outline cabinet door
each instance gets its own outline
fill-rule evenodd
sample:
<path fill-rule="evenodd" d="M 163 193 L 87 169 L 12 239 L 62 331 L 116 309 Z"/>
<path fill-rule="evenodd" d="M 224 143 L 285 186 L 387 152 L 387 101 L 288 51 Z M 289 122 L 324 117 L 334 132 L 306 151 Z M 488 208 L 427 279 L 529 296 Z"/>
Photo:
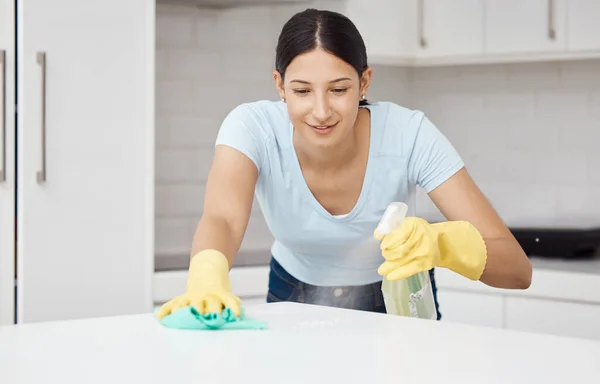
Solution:
<path fill-rule="evenodd" d="M 502 328 L 504 320 L 504 306 L 503 302 L 504 298 L 500 295 L 486 294 L 463 292 L 441 289 L 438 292 L 438 300 L 443 321 L 453 322 L 465 324 Z"/>
<path fill-rule="evenodd" d="M 416 15 L 417 9 L 415 0 L 376 0 L 372 1 L 360 0 L 348 0 L 344 5 L 342 12 L 352 20 L 361 34 L 366 45 L 369 63 L 374 64 L 401 63 L 405 60 L 413 60 L 416 52 L 418 41 Z"/>
<path fill-rule="evenodd" d="M 74 0 L 29 0 L 19 2 L 20 48 L 18 60 L 19 107 L 18 132 L 18 305 L 18 323 L 148 312 L 152 310 L 151 280 L 153 272 L 154 191 L 153 187 L 154 129 L 154 58 L 155 2 L 151 0 L 108 0 L 89 2 Z"/>
<path fill-rule="evenodd" d="M 12 324 L 14 320 L 14 285 L 15 269 L 14 265 L 15 237 L 14 225 L 15 217 L 15 144 L 15 121 L 14 117 L 15 72 L 14 68 L 15 56 L 15 0 L 0 0 L 0 325 Z"/>
<path fill-rule="evenodd" d="M 415 0 L 418 4 L 417 18 L 418 16 L 419 49 L 416 55 L 424 57 L 459 56 L 475 56 L 483 54 L 483 23 L 484 17 L 482 0 Z"/>
<path fill-rule="evenodd" d="M 507 328 L 522 331 L 591 339 L 600 341 L 600 327 L 598 326 L 600 317 L 600 305 L 581 303 L 555 301 L 526 298 L 508 297 L 506 301 Z"/>
<path fill-rule="evenodd" d="M 567 37 L 567 48 L 569 51 L 592 50 L 600 50 L 600 1 L 596 0 L 571 0 L 568 2 Z"/>
<path fill-rule="evenodd" d="M 485 0 L 485 52 L 489 54 L 531 54 L 547 52 L 557 52 L 566 50 L 566 31 L 565 27 L 566 17 L 566 0 Z"/>

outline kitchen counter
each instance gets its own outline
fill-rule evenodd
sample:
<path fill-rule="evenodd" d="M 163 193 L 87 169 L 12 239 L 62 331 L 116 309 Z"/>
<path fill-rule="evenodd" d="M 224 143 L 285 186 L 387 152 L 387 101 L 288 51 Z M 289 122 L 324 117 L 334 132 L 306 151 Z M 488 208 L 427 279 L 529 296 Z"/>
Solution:
<path fill-rule="evenodd" d="M 444 268 L 437 268 L 435 273 L 438 290 L 438 295 L 443 321 L 566 336 L 600 340 L 600 329 L 598 322 L 600 315 L 600 257 L 587 259 L 559 259 L 530 256 L 533 267 L 533 278 L 531 287 L 526 290 L 502 289 L 494 288 L 477 281 L 472 281 Z M 230 273 L 233 291 L 246 303 L 264 303 L 268 286 L 270 254 L 269 250 L 252 252 L 242 251 Z M 158 305 L 182 293 L 187 279 L 187 267 L 183 269 L 166 269 L 155 273 L 153 281 L 154 301 Z"/>
<path fill-rule="evenodd" d="M 414 319 L 389 315 L 290 303 L 251 305 L 247 310 L 249 316 L 269 323 L 271 329 L 259 331 L 186 331 L 169 329 L 160 325 L 151 314 L 31 324 L 0 328 L 0 376 L 3 382 L 14 384 L 30 384 L 43 382 L 67 384 L 82 383 L 181 383 L 185 382 L 220 383 L 256 382 L 261 383 L 420 383 L 545 383 L 592 382 L 600 376 L 600 342 L 476 326 Z"/>
<path fill-rule="evenodd" d="M 594 258 L 582 259 L 563 259 L 547 258 L 536 256 L 529 257 L 535 269 L 541 269 L 559 271 L 569 271 L 576 272 L 600 274 L 600 254 Z M 236 257 L 234 267 L 243 267 L 268 266 L 271 259 L 271 254 L 269 249 L 264 250 L 241 250 Z M 174 271 L 187 271 L 189 264 L 189 254 L 182 254 L 180 255 L 157 255 L 155 258 L 155 272 Z"/>
<path fill-rule="evenodd" d="M 526 290 L 499 289 L 488 286 L 480 282 L 468 280 L 449 270 L 441 268 L 436 269 L 436 279 L 439 283 L 439 288 L 457 288 L 492 293 L 501 293 L 505 295 L 525 297 L 530 296 L 573 301 L 579 301 L 600 304 L 600 292 L 597 288 L 600 284 L 600 258 L 578 259 L 557 259 L 529 256 L 533 269 L 532 286 Z"/>
<path fill-rule="evenodd" d="M 497 289 L 475 281 L 468 280 L 447 269 L 437 269 L 436 280 L 438 284 L 438 294 L 443 320 L 471 324 L 484 325 L 499 328 L 600 340 L 600 259 L 570 259 L 566 260 L 532 257 L 533 275 L 531 286 L 525 290 Z"/>
<path fill-rule="evenodd" d="M 269 249 L 263 250 L 241 250 L 237 255 L 233 267 L 245 267 L 269 265 L 271 258 L 271 253 Z M 176 254 L 172 255 L 156 255 L 155 260 L 155 271 L 159 272 L 188 270 L 190 255 L 188 254 Z"/>
<path fill-rule="evenodd" d="M 535 256 L 530 256 L 529 258 L 534 269 L 555 271 L 585 273 L 600 275 L 600 256 L 594 258 L 584 259 L 558 259 L 546 258 Z"/>

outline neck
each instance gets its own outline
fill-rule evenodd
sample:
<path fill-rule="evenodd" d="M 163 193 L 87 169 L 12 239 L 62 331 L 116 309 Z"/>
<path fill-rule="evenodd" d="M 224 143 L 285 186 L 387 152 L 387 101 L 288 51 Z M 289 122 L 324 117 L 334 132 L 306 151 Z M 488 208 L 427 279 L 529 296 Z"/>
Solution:
<path fill-rule="evenodd" d="M 298 137 L 294 136 L 294 140 L 298 158 L 301 164 L 313 168 L 317 168 L 323 171 L 336 171 L 345 167 L 353 161 L 360 152 L 361 146 L 360 142 L 363 135 L 363 125 L 361 116 L 364 116 L 359 112 L 355 127 L 349 135 L 335 146 L 324 148 L 312 148 L 298 141 Z"/>
<path fill-rule="evenodd" d="M 350 161 L 355 158 L 358 151 L 357 141 L 354 133 L 352 134 L 342 142 L 333 147 L 321 148 L 309 148 L 301 143 L 296 147 L 297 155 L 301 164 L 309 166 L 313 168 L 317 167 L 321 170 L 328 170 L 335 171 L 340 169 L 349 164 Z"/>

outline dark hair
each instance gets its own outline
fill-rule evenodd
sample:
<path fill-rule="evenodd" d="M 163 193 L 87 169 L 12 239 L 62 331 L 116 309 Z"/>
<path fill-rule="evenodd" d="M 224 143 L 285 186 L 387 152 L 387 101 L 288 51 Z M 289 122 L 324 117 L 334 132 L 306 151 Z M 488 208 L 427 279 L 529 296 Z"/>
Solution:
<path fill-rule="evenodd" d="M 360 78 L 363 72 L 368 66 L 366 48 L 361 35 L 352 21 L 344 15 L 332 11 L 309 8 L 292 16 L 284 25 L 280 34 L 276 50 L 275 69 L 284 77 L 288 66 L 295 57 L 319 47 L 348 63 L 356 70 Z M 367 100 L 361 100 L 359 105 L 368 105 Z"/>

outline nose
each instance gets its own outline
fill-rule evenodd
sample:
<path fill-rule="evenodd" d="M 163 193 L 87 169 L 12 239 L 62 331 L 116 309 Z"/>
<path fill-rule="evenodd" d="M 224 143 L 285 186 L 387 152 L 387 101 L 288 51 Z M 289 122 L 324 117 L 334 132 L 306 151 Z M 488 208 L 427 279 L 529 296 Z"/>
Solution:
<path fill-rule="evenodd" d="M 329 119 L 331 115 L 331 107 L 329 101 L 326 96 L 321 95 L 314 98 L 313 115 L 316 120 L 320 123 L 326 123 Z"/>

